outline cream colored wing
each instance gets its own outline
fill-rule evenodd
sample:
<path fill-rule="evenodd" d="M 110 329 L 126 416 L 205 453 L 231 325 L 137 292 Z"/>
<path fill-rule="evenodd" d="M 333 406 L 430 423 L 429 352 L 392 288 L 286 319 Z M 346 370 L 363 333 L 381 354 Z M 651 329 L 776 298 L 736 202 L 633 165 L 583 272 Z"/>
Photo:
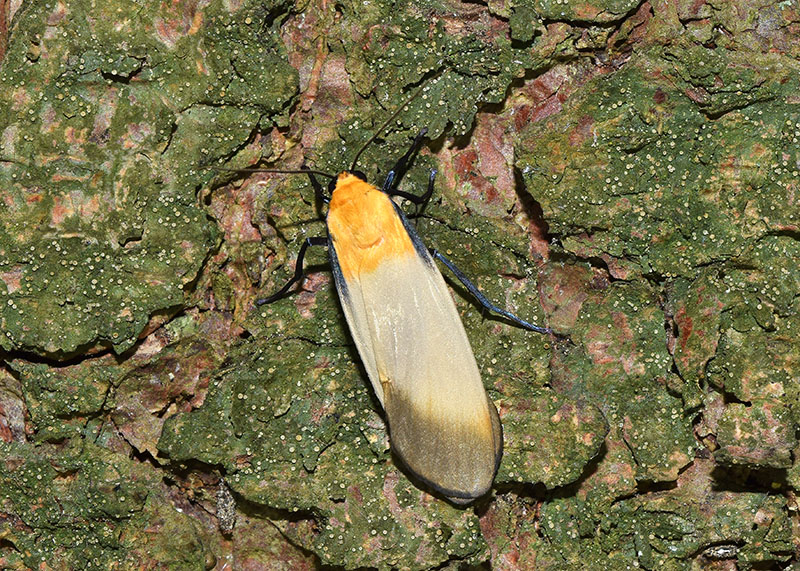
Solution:
<path fill-rule="evenodd" d="M 416 253 L 385 260 L 371 271 L 345 281 L 339 269 L 334 244 L 330 249 L 336 283 L 350 330 L 374 389 L 386 412 L 393 449 L 412 473 L 455 502 L 466 503 L 484 494 L 490 489 L 502 452 L 502 429 L 493 403 L 488 399 L 468 340 L 450 293 L 439 271 L 416 235 L 403 220 L 416 247 Z"/>

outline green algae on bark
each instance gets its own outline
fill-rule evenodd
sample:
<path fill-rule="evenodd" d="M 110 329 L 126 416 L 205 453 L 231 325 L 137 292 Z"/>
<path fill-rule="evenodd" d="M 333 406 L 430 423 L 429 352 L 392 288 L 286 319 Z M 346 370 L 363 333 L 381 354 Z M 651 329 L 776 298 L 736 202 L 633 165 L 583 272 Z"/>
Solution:
<path fill-rule="evenodd" d="M 534 191 L 552 231 L 560 236 L 566 249 L 587 257 L 593 256 L 636 265 L 638 273 L 665 276 L 694 275 L 699 267 L 744 255 L 755 240 L 798 224 L 796 208 L 775 209 L 779 200 L 790 204 L 794 180 L 791 155 L 782 156 L 797 135 L 798 111 L 785 99 L 795 91 L 791 85 L 782 86 L 783 98 L 767 103 L 754 102 L 744 110 L 733 111 L 716 120 L 709 120 L 688 97 L 640 71 L 648 62 L 643 60 L 639 67 L 633 65 L 620 72 L 595 80 L 585 94 L 571 103 L 574 109 L 544 124 L 534 124 L 517 147 L 529 151 L 518 163 L 528 187 Z M 543 155 L 533 151 L 544 148 L 551 150 Z M 573 117 L 580 117 L 578 124 L 569 124 Z"/>
<path fill-rule="evenodd" d="M 128 444 L 139 453 L 149 453 L 152 457 L 157 457 L 157 445 L 165 419 L 179 411 L 200 406 L 207 393 L 210 374 L 217 369 L 221 361 L 220 347 L 198 336 L 185 336 L 161 350 L 156 357 L 127 372 L 114 382 L 114 388 L 109 394 L 105 404 L 115 428 Z"/>
<path fill-rule="evenodd" d="M 87 420 L 96 416 L 102 411 L 108 393 L 120 372 L 112 358 L 89 360 L 56 369 L 42 363 L 36 364 L 21 360 L 10 361 L 8 368 L 17 376 L 24 391 L 26 408 L 37 441 L 57 441 L 62 439 L 81 435 L 86 427 Z"/>
<path fill-rule="evenodd" d="M 171 507 L 160 485 L 160 477 L 145 466 L 121 454 L 85 441 L 81 444 L 33 447 L 24 443 L 0 443 L 3 459 L 0 463 L 0 497 L 6 517 L 3 526 L 4 545 L 3 563 L 10 568 L 107 569 L 119 565 L 143 564 L 152 568 L 206 568 L 209 560 L 213 561 L 209 538 L 204 536 L 194 520 Z"/>
<path fill-rule="evenodd" d="M 496 478 L 496 484 L 513 483 L 543 483 L 549 490 L 573 483 L 581 478 L 586 468 L 600 453 L 608 431 L 607 423 L 600 410 L 595 406 L 581 402 L 574 403 L 569 399 L 546 390 L 527 391 L 505 396 L 500 405 L 504 431 L 504 454 L 500 470 Z"/>
<path fill-rule="evenodd" d="M 6 197 L 0 253 L 2 346 L 60 358 L 72 356 L 94 346 L 111 346 L 118 354 L 131 347 L 154 314 L 174 314 L 182 307 L 203 263 L 216 241 L 216 228 L 196 200 L 200 162 L 229 153 L 246 143 L 257 123 L 277 118 L 296 90 L 296 73 L 285 61 L 280 42 L 270 41 L 245 23 L 246 15 L 231 16 L 216 6 L 192 14 L 188 6 L 176 6 L 175 20 L 163 12 L 139 9 L 135 4 L 112 2 L 98 6 L 73 1 L 66 4 L 27 3 L 15 16 L 15 37 L 3 63 L 0 85 L 9 96 L 0 108 L 1 156 L 0 182 Z M 37 47 L 35 58 L 30 51 L 30 42 Z M 88 22 L 82 14 L 93 13 Z"/>
<path fill-rule="evenodd" d="M 214 380 L 202 408 L 168 419 L 158 449 L 176 463 L 196 460 L 221 467 L 228 475 L 226 481 L 241 500 L 300 515 L 313 516 L 317 523 L 312 527 L 284 524 L 284 532 L 301 546 L 314 552 L 322 562 L 351 566 L 371 565 L 386 568 L 399 565 L 422 569 L 451 560 L 482 561 L 485 548 L 474 513 L 457 509 L 420 491 L 391 463 L 385 427 L 353 362 L 351 351 L 343 347 L 316 345 L 302 340 L 282 339 L 272 351 L 261 348 L 253 341 L 236 349 L 246 360 L 231 355 L 231 365 Z M 415 565 L 408 557 L 422 557 Z"/>
<path fill-rule="evenodd" d="M 793 495 L 798 485 L 797 278 L 797 8 L 786 2 L 562 2 L 455 4 L 437 2 L 344 4 L 284 3 L 204 4 L 22 4 L 0 81 L 11 97 L 0 106 L 0 183 L 8 192 L 0 250 L 0 347 L 18 352 L 2 374 L 0 436 L 5 441 L 3 563 L 31 567 L 53 556 L 75 568 L 129 562 L 156 567 L 210 568 L 219 541 L 197 530 L 210 507 L 186 515 L 204 496 L 174 481 L 224 472 L 241 510 L 232 540 L 242 562 L 426 568 L 486 561 L 499 570 L 523 562 L 541 567 L 678 569 L 717 565 L 769 568 L 792 559 Z M 227 190 L 197 166 L 231 157 L 237 166 L 279 159 L 335 171 L 349 166 L 353 153 L 427 77 L 431 84 L 359 163 L 376 182 L 421 126 L 431 126 L 432 152 L 455 160 L 446 168 L 424 150 L 403 185 L 414 193 L 424 189 L 428 168 L 441 167 L 436 199 L 418 222 L 425 242 L 446 252 L 499 304 L 569 336 L 569 342 L 552 342 L 485 317 L 468 299 L 456 296 L 487 387 L 506 424 L 507 447 L 496 496 L 473 512 L 460 511 L 421 492 L 391 461 L 385 427 L 349 340 L 321 252 L 311 255 L 311 274 L 296 297 L 250 312 L 252 299 L 284 284 L 302 238 L 323 233 L 306 180 L 265 176 Z M 520 230 L 517 195 L 543 206 L 542 237 L 551 241 L 537 289 L 531 246 Z M 491 146 L 519 169 L 518 188 L 490 169 Z M 148 337 L 132 356 L 125 349 L 188 303 L 201 305 Z M 252 534 L 277 529 L 296 546 L 281 546 L 276 532 L 257 545 Z M 28 354 L 80 358 L 57 368 Z M 487 130 L 478 110 L 506 122 Z M 125 359 L 87 354 L 109 345 Z M 87 437 L 82 453 L 63 452 Z M 520 92 L 534 100 L 515 109 Z M 445 137 L 465 132 L 453 147 Z M 45 533 L 57 546 L 38 544 Z"/>
<path fill-rule="evenodd" d="M 685 409 L 685 403 L 669 392 L 680 385 L 669 373 L 670 358 L 664 334 L 664 316 L 653 300 L 658 298 L 653 288 L 642 282 L 610 282 L 586 266 L 550 267 L 542 273 L 542 287 L 545 292 L 545 308 L 551 316 L 551 324 L 558 331 L 568 332 L 576 347 L 565 352 L 558 351 L 551 383 L 558 393 L 600 408 L 605 421 L 613 426 L 606 443 L 609 450 L 623 444 L 629 448 L 629 476 L 641 481 L 673 481 L 694 455 L 697 445 L 692 433 L 692 413 Z M 618 489 L 614 486 L 608 490 L 615 494 Z"/>
<path fill-rule="evenodd" d="M 766 496 L 760 489 L 779 490 L 797 474 L 790 451 L 796 450 L 796 339 L 797 221 L 795 144 L 798 122 L 796 64 L 777 54 L 734 53 L 693 46 L 683 38 L 663 50 L 652 46 L 634 53 L 623 69 L 590 80 L 559 114 L 527 127 L 516 144 L 517 164 L 527 191 L 541 204 L 551 235 L 564 254 L 590 263 L 545 269 L 542 287 L 551 327 L 568 334 L 581 350 L 554 353 L 552 386 L 569 394 L 579 394 L 599 404 L 610 425 L 606 454 L 579 487 L 578 497 L 562 500 L 562 535 L 552 536 L 553 546 L 569 538 L 576 546 L 560 549 L 576 554 L 573 563 L 605 557 L 637 562 L 642 568 L 689 567 L 689 560 L 713 561 L 713 545 L 735 546 L 724 558 L 737 560 L 740 567 L 775 564 L 790 558 L 790 501 L 784 495 Z M 706 494 L 714 515 L 687 514 L 678 507 L 683 475 L 696 474 L 691 487 L 743 486 L 743 493 Z M 582 529 L 594 529 L 599 522 L 594 506 L 621 506 L 636 502 L 636 511 L 611 511 L 601 534 L 613 533 L 608 542 L 599 543 Z M 666 490 L 619 501 L 657 482 L 675 482 L 679 493 Z M 674 23 L 666 10 L 655 13 L 654 32 Z M 741 504 L 741 519 L 721 507 L 730 501 Z M 756 507 L 761 501 L 770 504 L 764 519 Z M 553 512 L 555 504 L 543 503 L 543 519 Z M 742 481 L 731 484 L 734 469 L 742 472 Z M 719 43 L 731 50 L 734 34 Z M 718 518 L 731 518 L 729 534 Z M 698 31 L 719 37 L 719 28 Z M 715 17 L 732 18 L 724 10 Z"/>
<path fill-rule="evenodd" d="M 233 569 L 254 569 L 272 571 L 279 571 L 290 569 L 300 571 L 311 571 L 317 568 L 315 556 L 287 542 L 284 534 L 288 532 L 279 529 L 279 525 L 259 516 L 240 515 L 232 532 L 233 553 L 232 562 Z"/>
<path fill-rule="evenodd" d="M 527 547 L 538 559 L 547 559 L 560 566 L 598 568 L 604 564 L 630 565 L 634 561 L 637 567 L 648 569 L 693 569 L 690 560 L 699 556 L 698 563 L 707 562 L 706 555 L 715 546 L 726 545 L 733 546 L 732 556 L 745 568 L 784 561 L 789 558 L 791 547 L 791 525 L 782 499 L 765 493 L 744 493 L 711 489 L 709 476 L 714 464 L 706 460 L 699 460 L 681 476 L 675 489 L 647 493 L 619 501 L 601 512 L 577 497 L 558 499 L 543 505 L 541 522 L 545 540 Z"/>
<path fill-rule="evenodd" d="M 726 406 L 717 429 L 717 441 L 719 448 L 715 453 L 715 458 L 721 465 L 742 464 L 756 469 L 764 467 L 783 469 L 791 468 L 793 461 L 792 456 L 798 444 L 789 408 L 777 399 L 762 399 L 747 404 L 731 403 Z"/>

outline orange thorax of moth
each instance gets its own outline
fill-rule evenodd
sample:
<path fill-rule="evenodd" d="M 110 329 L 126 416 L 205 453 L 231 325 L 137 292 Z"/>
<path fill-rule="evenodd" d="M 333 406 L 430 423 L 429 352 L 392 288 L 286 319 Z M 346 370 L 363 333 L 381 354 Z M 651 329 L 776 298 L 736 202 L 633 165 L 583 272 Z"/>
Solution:
<path fill-rule="evenodd" d="M 384 261 L 410 255 L 416 255 L 414 246 L 389 196 L 374 186 L 349 173 L 340 174 L 330 200 L 327 221 L 328 230 L 335 249 L 342 274 L 345 280 L 356 278 L 362 274 L 372 272 Z"/>

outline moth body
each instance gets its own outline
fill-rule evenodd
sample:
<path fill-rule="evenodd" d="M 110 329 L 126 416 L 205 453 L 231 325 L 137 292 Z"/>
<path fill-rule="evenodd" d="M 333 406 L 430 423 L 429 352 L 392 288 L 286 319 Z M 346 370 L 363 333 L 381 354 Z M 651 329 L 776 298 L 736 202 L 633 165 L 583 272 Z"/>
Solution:
<path fill-rule="evenodd" d="M 374 390 L 386 413 L 393 451 L 414 475 L 456 503 L 467 503 L 485 494 L 490 488 L 502 454 L 502 429 L 495 406 L 488 397 L 482 384 L 478 367 L 452 297 L 433 259 L 406 217 L 386 193 L 352 174 L 346 172 L 339 175 L 330 199 L 327 220 L 329 249 L 335 282 L 350 331 Z"/>

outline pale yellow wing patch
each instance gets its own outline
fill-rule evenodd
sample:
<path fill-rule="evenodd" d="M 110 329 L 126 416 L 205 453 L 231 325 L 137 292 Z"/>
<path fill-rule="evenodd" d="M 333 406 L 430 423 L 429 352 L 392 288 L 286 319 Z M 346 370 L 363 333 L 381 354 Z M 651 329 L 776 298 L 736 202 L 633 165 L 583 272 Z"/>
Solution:
<path fill-rule="evenodd" d="M 386 260 L 372 271 L 347 281 L 348 296 L 342 299 L 345 314 L 374 389 L 386 411 L 392 445 L 395 452 L 415 475 L 452 499 L 468 501 L 486 493 L 491 485 L 502 448 L 502 433 L 495 408 L 486 395 L 475 360 L 449 291 L 437 269 L 417 255 Z"/>

